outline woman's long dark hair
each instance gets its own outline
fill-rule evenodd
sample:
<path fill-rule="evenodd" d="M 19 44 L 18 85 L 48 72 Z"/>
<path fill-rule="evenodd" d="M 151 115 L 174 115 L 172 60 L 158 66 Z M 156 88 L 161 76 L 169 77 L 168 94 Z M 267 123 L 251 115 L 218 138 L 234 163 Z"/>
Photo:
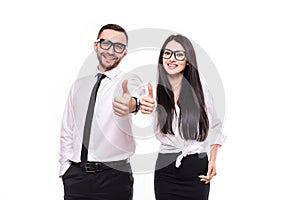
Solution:
<path fill-rule="evenodd" d="M 183 77 L 181 89 L 178 101 L 178 105 L 180 109 L 179 122 L 179 127 L 180 135 L 186 140 L 190 139 L 198 141 L 203 141 L 206 139 L 209 127 L 209 122 L 206 111 L 205 101 L 197 65 L 195 51 L 189 39 L 181 35 L 171 35 L 166 40 L 162 47 L 159 57 L 158 66 L 158 74 L 157 97 L 158 125 L 161 131 L 166 134 L 174 134 L 172 123 L 175 112 L 175 104 L 173 91 L 167 76 L 167 73 L 163 66 L 163 51 L 168 43 L 173 40 L 181 44 L 185 50 L 185 52 L 187 63 L 183 73 Z"/>

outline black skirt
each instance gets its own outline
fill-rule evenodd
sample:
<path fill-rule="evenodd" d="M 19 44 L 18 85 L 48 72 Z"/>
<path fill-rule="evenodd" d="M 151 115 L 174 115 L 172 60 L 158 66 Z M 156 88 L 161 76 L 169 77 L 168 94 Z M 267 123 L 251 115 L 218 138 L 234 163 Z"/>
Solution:
<path fill-rule="evenodd" d="M 154 180 L 155 192 L 156 200 L 208 200 L 210 185 L 210 183 L 204 184 L 206 183 L 200 180 L 199 175 L 206 175 L 208 168 L 208 158 L 206 153 L 197 154 L 189 155 L 183 158 L 178 169 L 175 165 L 176 158 L 180 154 L 163 154 L 159 153 L 156 164 L 156 168 Z"/>

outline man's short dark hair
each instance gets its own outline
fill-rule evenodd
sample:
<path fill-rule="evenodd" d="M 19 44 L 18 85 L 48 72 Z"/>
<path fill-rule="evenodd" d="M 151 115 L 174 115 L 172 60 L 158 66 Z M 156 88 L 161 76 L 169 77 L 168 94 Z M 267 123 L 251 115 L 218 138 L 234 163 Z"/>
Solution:
<path fill-rule="evenodd" d="M 120 26 L 116 24 L 106 24 L 108 25 L 104 25 L 99 31 L 98 36 L 97 34 L 97 39 L 99 39 L 100 35 L 104 30 L 109 29 L 124 33 L 124 34 L 126 37 L 127 43 L 128 41 L 128 36 L 125 30 L 125 29 Z"/>

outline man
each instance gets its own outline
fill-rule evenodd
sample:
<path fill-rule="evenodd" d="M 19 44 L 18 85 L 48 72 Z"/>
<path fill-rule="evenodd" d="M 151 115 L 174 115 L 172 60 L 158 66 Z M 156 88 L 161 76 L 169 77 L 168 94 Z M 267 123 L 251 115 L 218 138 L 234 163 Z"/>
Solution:
<path fill-rule="evenodd" d="M 125 77 L 125 74 L 119 69 L 118 65 L 127 53 L 128 36 L 124 29 L 118 25 L 114 24 L 107 24 L 101 28 L 98 34 L 97 39 L 94 43 L 94 49 L 99 60 L 98 73 L 78 79 L 72 86 L 66 105 L 63 118 L 60 141 L 60 176 L 63 180 L 65 200 L 103 199 L 126 200 L 132 199 L 133 178 L 130 165 L 128 158 L 135 152 L 135 142 L 132 136 L 130 123 L 131 117 L 130 113 L 134 113 L 138 111 L 140 106 L 139 99 L 141 92 L 136 92 L 137 97 L 131 97 L 129 88 L 138 88 L 140 83 L 138 78 L 134 77 Z M 154 102 L 148 102 L 145 113 L 150 113 Z M 117 95 L 116 91 L 121 91 L 121 94 Z"/>

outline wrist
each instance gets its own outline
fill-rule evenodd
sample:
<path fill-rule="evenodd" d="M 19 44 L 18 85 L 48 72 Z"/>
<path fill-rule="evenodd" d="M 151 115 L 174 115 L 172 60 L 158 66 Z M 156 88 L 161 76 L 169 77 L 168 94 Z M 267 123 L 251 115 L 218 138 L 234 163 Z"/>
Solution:
<path fill-rule="evenodd" d="M 135 97 L 131 97 L 131 105 L 130 112 L 133 113 L 138 112 L 138 111 L 140 107 L 140 100 L 139 99 Z"/>

